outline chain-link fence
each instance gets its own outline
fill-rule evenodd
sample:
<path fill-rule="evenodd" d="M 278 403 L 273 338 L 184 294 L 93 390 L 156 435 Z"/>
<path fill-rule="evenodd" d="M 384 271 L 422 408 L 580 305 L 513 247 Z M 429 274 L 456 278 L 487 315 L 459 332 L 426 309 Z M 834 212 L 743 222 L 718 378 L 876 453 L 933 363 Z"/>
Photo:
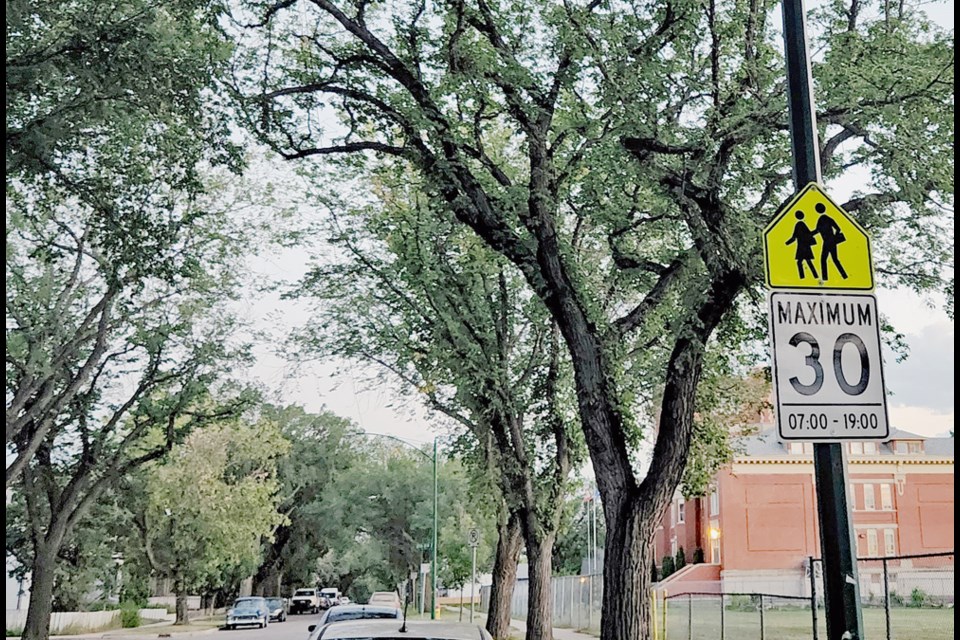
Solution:
<path fill-rule="evenodd" d="M 719 593 L 715 590 L 688 594 L 691 585 L 685 584 L 684 592 L 674 595 L 656 590 L 651 600 L 652 637 L 658 640 L 827 640 L 826 619 L 823 600 L 822 561 L 810 558 L 802 596 L 767 593 Z M 860 559 L 858 565 L 865 639 L 874 640 L 954 640 L 954 558 L 953 552 Z M 602 575 L 555 577 L 552 582 L 553 626 L 599 632 L 603 588 Z M 513 618 L 526 619 L 528 608 L 527 581 L 518 581 L 513 594 L 512 613 Z M 481 589 L 481 609 L 486 612 L 489 603 L 489 586 Z"/>
<path fill-rule="evenodd" d="M 673 596 L 661 593 L 662 598 L 655 598 L 652 606 L 653 612 L 652 636 L 659 640 L 744 640 L 749 639 L 808 640 L 812 633 L 812 618 L 809 597 L 755 593 L 684 593 Z"/>
<path fill-rule="evenodd" d="M 868 639 L 901 640 L 952 640 L 954 636 L 954 554 L 950 552 L 857 559 L 857 564 L 864 634 Z M 826 639 L 826 626 L 823 608 L 822 560 L 813 559 L 818 614 L 815 640 Z"/>

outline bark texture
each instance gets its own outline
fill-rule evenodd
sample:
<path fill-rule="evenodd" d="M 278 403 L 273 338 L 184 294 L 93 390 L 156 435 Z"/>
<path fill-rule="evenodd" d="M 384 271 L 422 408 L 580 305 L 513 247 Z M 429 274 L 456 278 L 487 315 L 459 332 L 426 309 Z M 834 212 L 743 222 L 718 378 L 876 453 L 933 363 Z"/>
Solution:
<path fill-rule="evenodd" d="M 495 640 L 508 640 L 510 636 L 510 623 L 513 591 L 515 586 L 517 570 L 522 540 L 519 523 L 515 517 L 511 516 L 501 523 L 498 529 L 499 537 L 495 556 L 489 606 L 487 614 L 486 629 Z"/>

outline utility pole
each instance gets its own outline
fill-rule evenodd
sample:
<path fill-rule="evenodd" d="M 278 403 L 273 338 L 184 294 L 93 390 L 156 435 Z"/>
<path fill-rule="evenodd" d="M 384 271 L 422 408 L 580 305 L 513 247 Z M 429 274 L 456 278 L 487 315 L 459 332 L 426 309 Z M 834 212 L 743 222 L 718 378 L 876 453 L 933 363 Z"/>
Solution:
<path fill-rule="evenodd" d="M 858 577 L 855 554 L 855 546 L 848 508 L 846 471 L 841 443 L 814 443 L 814 466 L 823 567 L 827 630 L 828 640 L 863 640 Z M 787 78 L 787 89 L 794 183 L 798 191 L 811 182 L 820 182 L 820 160 L 807 41 L 803 0 L 783 0 L 783 21 Z"/>

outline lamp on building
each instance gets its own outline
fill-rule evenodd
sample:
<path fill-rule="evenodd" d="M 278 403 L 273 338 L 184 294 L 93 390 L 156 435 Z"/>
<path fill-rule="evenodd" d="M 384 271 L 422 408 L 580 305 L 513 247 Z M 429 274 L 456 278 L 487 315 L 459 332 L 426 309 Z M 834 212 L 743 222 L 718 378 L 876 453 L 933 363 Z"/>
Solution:
<path fill-rule="evenodd" d="M 708 531 L 709 538 L 712 540 L 717 540 L 720 536 L 720 532 L 719 528 L 710 527 Z"/>

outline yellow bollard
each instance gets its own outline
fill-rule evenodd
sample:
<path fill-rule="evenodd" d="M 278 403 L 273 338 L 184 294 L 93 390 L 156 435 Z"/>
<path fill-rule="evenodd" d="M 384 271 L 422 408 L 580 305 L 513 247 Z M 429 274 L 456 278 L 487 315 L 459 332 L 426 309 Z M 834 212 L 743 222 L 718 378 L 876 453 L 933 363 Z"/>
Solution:
<path fill-rule="evenodd" d="M 652 640 L 659 640 L 657 625 L 657 591 L 652 588 L 650 592 L 651 622 Z"/>

